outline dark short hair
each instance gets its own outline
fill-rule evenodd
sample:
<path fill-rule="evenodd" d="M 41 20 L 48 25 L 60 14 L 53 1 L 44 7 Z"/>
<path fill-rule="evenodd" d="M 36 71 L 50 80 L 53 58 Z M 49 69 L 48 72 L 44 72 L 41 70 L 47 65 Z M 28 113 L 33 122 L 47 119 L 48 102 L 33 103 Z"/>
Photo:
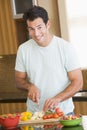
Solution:
<path fill-rule="evenodd" d="M 30 8 L 24 13 L 23 18 L 25 21 L 26 23 L 27 20 L 32 21 L 38 18 L 42 18 L 44 23 L 46 24 L 49 18 L 48 19 L 48 14 L 46 10 L 42 7 L 38 6 L 32 6 L 34 7 Z"/>

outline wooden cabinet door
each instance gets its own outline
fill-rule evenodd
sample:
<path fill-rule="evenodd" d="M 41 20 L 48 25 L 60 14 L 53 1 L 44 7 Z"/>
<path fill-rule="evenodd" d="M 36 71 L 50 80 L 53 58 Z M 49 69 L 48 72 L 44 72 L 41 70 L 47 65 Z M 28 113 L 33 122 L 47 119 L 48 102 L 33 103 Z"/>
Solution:
<path fill-rule="evenodd" d="M 26 103 L 0 103 L 0 114 L 4 114 L 13 113 L 20 113 L 26 111 Z"/>
<path fill-rule="evenodd" d="M 11 4 L 11 0 L 0 0 L 0 55 L 11 54 L 16 54 L 17 50 L 17 39 L 16 30 L 15 19 L 14 21 L 12 11 Z"/>
<path fill-rule="evenodd" d="M 74 102 L 75 108 L 75 114 L 78 114 L 87 115 L 87 102 L 83 101 L 84 102 Z"/>

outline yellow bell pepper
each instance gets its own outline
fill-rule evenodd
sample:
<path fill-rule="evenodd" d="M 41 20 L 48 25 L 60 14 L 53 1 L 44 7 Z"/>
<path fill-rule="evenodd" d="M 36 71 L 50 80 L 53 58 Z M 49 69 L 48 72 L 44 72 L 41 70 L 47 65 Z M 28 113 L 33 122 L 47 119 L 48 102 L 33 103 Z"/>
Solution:
<path fill-rule="evenodd" d="M 20 120 L 22 121 L 26 121 L 31 119 L 32 115 L 32 113 L 30 112 L 22 112 L 21 115 Z"/>
<path fill-rule="evenodd" d="M 24 126 L 20 129 L 25 130 L 33 130 L 35 129 L 31 126 Z"/>

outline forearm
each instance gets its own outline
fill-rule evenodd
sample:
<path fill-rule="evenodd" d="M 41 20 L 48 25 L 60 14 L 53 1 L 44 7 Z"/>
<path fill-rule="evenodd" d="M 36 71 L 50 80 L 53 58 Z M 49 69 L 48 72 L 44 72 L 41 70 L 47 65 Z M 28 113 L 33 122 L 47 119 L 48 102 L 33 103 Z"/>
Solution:
<path fill-rule="evenodd" d="M 22 89 L 26 91 L 29 91 L 29 87 L 30 88 L 32 84 L 25 79 L 23 78 L 16 78 L 18 77 L 15 78 L 16 82 L 16 86 L 20 89 Z"/>
<path fill-rule="evenodd" d="M 20 78 L 16 76 L 15 80 L 16 78 L 16 86 L 20 89 L 27 91 L 28 91 L 28 97 L 34 102 L 38 103 L 39 105 L 40 93 L 37 87 L 33 84 L 27 81 L 26 78 Z"/>
<path fill-rule="evenodd" d="M 65 90 L 55 96 L 55 98 L 57 98 L 59 102 L 61 102 L 71 97 L 73 97 L 73 95 L 82 89 L 83 83 L 82 82 L 72 81 L 74 82 L 70 82 L 72 83 L 68 86 L 67 87 Z"/>

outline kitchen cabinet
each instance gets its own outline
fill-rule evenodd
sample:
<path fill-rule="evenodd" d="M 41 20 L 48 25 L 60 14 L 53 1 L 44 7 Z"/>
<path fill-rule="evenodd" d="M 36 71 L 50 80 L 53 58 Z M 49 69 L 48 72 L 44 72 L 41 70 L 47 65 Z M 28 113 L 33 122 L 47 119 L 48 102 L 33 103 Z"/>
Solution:
<path fill-rule="evenodd" d="M 26 103 L 0 103 L 0 114 L 4 114 L 13 113 L 20 113 L 26 111 Z"/>
<path fill-rule="evenodd" d="M 87 107 L 86 109 L 87 105 L 87 101 L 76 101 L 75 103 L 74 101 L 75 108 L 75 112 L 74 110 L 75 114 L 79 114 L 86 115 L 87 113 Z"/>
<path fill-rule="evenodd" d="M 23 91 L 17 91 L 16 89 L 16 92 L 2 92 L 4 93 L 0 92 L 0 114 L 16 113 L 20 113 L 26 111 L 27 107 L 26 109 L 26 105 L 27 93 Z"/>
<path fill-rule="evenodd" d="M 17 19 L 15 20 L 16 26 L 17 37 L 18 43 L 17 41 L 18 45 L 18 46 L 29 39 L 29 34 L 26 27 L 23 19 Z"/>
<path fill-rule="evenodd" d="M 75 94 L 73 98 L 74 103 L 75 107 L 75 111 L 73 111 L 77 114 L 79 114 L 86 115 L 87 113 L 87 107 L 86 109 L 87 105 L 87 90 L 83 91 L 81 91 Z"/>
<path fill-rule="evenodd" d="M 17 40 L 16 29 L 15 22 L 12 15 L 11 2 L 11 0 L 0 0 L 0 55 L 11 54 L 16 54 L 17 50 Z"/>
<path fill-rule="evenodd" d="M 6 114 L 11 113 L 15 113 L 19 112 L 20 113 L 24 111 L 26 111 L 26 102 L 19 102 L 21 103 L 17 102 L 19 103 L 0 103 L 0 114 Z M 74 102 L 75 106 L 75 112 L 74 110 L 75 114 L 79 114 L 86 115 L 87 113 L 87 107 L 86 109 L 87 105 L 87 102 Z"/>
<path fill-rule="evenodd" d="M 83 90 L 87 90 L 87 69 L 82 69 L 83 81 Z"/>

